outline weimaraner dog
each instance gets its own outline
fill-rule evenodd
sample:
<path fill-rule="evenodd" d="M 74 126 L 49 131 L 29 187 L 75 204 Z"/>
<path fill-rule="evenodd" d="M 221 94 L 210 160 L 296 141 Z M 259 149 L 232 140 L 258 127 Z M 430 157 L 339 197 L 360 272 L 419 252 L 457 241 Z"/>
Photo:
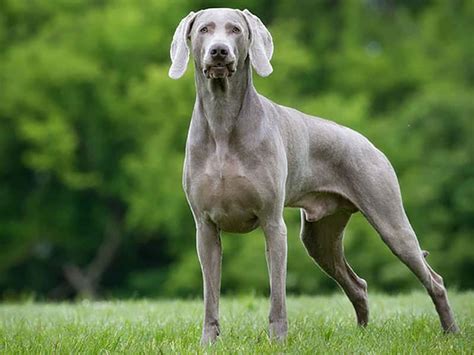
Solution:
<path fill-rule="evenodd" d="M 252 81 L 251 66 L 262 77 L 268 76 L 273 71 L 270 61 L 273 51 L 272 37 L 259 18 L 248 11 L 218 8 L 192 12 L 182 19 L 175 32 L 171 47 L 172 64 L 168 75 L 176 80 L 186 72 L 190 50 L 194 56 L 195 79 L 197 94 L 187 139 L 183 183 L 185 192 L 194 217 L 197 230 L 197 249 L 203 275 L 205 311 L 201 344 L 213 343 L 219 334 L 219 302 L 222 256 L 220 231 L 246 233 L 260 226 L 263 230 L 266 242 L 266 255 L 270 277 L 271 301 L 269 316 L 269 331 L 271 339 L 284 340 L 287 334 L 286 290 L 287 232 L 283 216 L 284 207 L 296 207 L 301 209 L 301 239 L 309 254 L 323 270 L 339 284 L 353 304 L 359 325 L 366 326 L 369 314 L 366 282 L 354 273 L 344 256 L 342 240 L 344 229 L 353 213 L 360 210 L 391 250 L 420 280 L 435 304 L 443 329 L 447 332 L 458 332 L 442 279 L 427 263 L 403 208 L 397 177 L 387 158 L 362 135 L 346 127 L 277 104 L 257 93 Z"/>

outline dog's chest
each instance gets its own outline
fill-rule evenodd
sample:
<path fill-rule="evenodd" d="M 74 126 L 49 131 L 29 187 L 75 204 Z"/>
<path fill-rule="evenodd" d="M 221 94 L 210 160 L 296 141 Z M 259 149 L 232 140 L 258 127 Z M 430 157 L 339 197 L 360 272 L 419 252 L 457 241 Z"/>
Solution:
<path fill-rule="evenodd" d="M 257 214 L 266 200 L 268 185 L 265 181 L 264 171 L 258 162 L 253 162 L 248 154 L 231 152 L 218 148 L 213 151 L 202 152 L 190 156 L 185 174 L 186 192 L 191 203 L 198 213 L 208 218 L 224 231 L 235 232 L 245 232 L 254 229 L 257 225 Z"/>

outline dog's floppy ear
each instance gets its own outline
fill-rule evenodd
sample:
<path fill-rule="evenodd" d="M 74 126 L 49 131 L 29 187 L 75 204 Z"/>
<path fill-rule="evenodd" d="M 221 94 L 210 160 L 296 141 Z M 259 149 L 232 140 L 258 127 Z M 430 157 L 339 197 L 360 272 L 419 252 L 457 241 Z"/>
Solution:
<path fill-rule="evenodd" d="M 178 79 L 185 73 L 189 59 L 189 53 L 190 51 L 187 43 L 192 25 L 197 14 L 191 11 L 186 17 L 181 20 L 178 26 L 175 31 L 172 42 L 170 52 L 171 62 L 172 60 L 171 66 L 169 70 L 169 76 L 173 79 Z"/>
<path fill-rule="evenodd" d="M 249 10 L 245 9 L 242 12 L 247 22 L 250 33 L 250 43 L 249 54 L 251 63 L 256 72 L 261 76 L 265 77 L 271 74 L 273 70 L 270 62 L 273 52 L 273 43 L 271 35 L 265 26 L 258 17 L 252 14 Z"/>

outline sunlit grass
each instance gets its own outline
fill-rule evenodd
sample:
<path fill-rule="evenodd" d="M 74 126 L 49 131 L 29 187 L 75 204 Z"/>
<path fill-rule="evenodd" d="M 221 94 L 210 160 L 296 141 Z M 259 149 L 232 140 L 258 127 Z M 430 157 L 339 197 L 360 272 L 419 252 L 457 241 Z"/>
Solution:
<path fill-rule="evenodd" d="M 254 353 L 397 353 L 472 353 L 474 349 L 474 293 L 449 293 L 462 333 L 458 335 L 443 335 L 437 316 L 428 296 L 420 292 L 408 295 L 394 296 L 370 295 L 371 321 L 366 329 L 356 328 L 352 307 L 342 294 L 320 297 L 288 297 L 289 333 L 288 341 L 282 345 L 269 342 L 267 331 L 268 299 L 249 296 L 223 299 L 221 305 L 221 325 L 222 335 L 216 345 L 205 349 L 199 347 L 202 304 L 200 300 L 155 300 L 91 302 L 85 301 L 73 304 L 40 304 L 36 303 L 0 305 L 0 353 L 104 353 L 108 352 L 159 353 L 227 352 L 247 354 Z"/>

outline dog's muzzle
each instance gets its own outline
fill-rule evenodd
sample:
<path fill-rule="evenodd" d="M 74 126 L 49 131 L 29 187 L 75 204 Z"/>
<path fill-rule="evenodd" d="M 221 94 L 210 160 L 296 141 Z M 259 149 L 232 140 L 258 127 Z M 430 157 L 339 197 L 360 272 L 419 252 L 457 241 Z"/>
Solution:
<path fill-rule="evenodd" d="M 233 52 L 229 46 L 226 43 L 218 42 L 211 45 L 208 50 L 206 56 L 204 63 L 206 64 L 203 71 L 205 76 L 210 79 L 214 79 L 230 77 L 235 71 L 235 58 Z"/>
<path fill-rule="evenodd" d="M 217 79 L 222 78 L 231 77 L 235 71 L 234 63 L 233 62 L 225 64 L 223 63 L 211 64 L 207 64 L 203 70 L 204 75 L 209 79 Z"/>

